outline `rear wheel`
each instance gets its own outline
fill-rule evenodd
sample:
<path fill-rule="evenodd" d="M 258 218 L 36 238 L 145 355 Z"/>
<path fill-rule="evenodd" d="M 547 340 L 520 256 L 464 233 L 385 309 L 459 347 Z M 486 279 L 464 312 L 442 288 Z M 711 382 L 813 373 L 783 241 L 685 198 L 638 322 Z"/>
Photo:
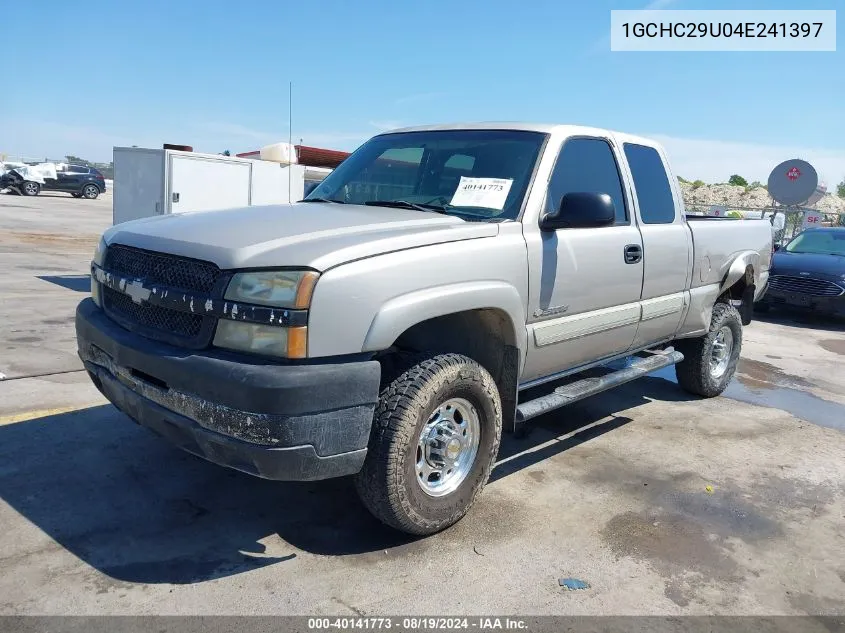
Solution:
<path fill-rule="evenodd" d="M 95 185 L 91 184 L 87 184 L 82 188 L 81 193 L 82 197 L 89 199 L 95 199 L 99 196 L 100 192 L 99 188 Z"/>
<path fill-rule="evenodd" d="M 21 193 L 26 196 L 36 196 L 40 193 L 41 187 L 39 183 L 31 181 L 24 181 L 19 189 Z"/>
<path fill-rule="evenodd" d="M 502 424 L 502 410 L 498 390 L 490 374 L 475 361 L 457 354 L 425 355 L 414 360 L 412 366 L 384 386 L 376 409 L 366 462 L 355 478 L 356 488 L 365 506 L 380 520 L 393 528 L 416 535 L 432 534 L 454 524 L 466 514 L 487 481 L 499 447 Z"/>
<path fill-rule="evenodd" d="M 83 194 L 74 192 L 75 193 L 71 193 L 72 197 L 77 198 L 81 198 Z"/>
<path fill-rule="evenodd" d="M 678 382 L 686 391 L 705 397 L 713 397 L 723 393 L 734 374 L 740 357 L 742 340 L 742 326 L 740 314 L 732 305 L 717 302 L 713 309 L 710 328 L 707 335 L 699 338 L 679 340 L 675 342 L 675 348 L 684 355 L 684 360 L 675 366 Z"/>

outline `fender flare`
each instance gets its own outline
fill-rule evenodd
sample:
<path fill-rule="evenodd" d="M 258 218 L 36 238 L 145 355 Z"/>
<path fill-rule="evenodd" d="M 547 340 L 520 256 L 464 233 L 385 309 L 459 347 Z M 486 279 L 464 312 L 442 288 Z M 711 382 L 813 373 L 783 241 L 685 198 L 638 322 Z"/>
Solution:
<path fill-rule="evenodd" d="M 524 304 L 516 288 L 506 283 L 497 281 L 477 281 L 460 283 L 413 291 L 388 300 L 376 312 L 363 343 L 362 352 L 374 352 L 389 348 L 401 334 L 414 325 L 433 318 L 477 309 L 494 309 L 502 311 L 509 317 L 520 356 L 520 366 L 524 362 L 527 340 Z"/>
<path fill-rule="evenodd" d="M 750 250 L 739 252 L 733 259 L 730 264 L 727 271 L 724 275 L 719 291 L 720 295 L 745 277 L 750 266 L 751 274 L 750 285 L 756 285 L 757 279 L 757 275 L 760 270 L 760 254 L 755 251 Z"/>

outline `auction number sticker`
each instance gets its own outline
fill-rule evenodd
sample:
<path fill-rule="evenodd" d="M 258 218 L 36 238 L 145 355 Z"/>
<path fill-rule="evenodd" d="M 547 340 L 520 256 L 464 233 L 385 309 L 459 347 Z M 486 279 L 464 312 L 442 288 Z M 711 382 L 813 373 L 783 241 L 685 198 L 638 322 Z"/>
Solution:
<path fill-rule="evenodd" d="M 481 207 L 499 210 L 503 209 L 510 190 L 513 183 L 513 179 L 487 178 L 476 178 L 462 176 L 458 186 L 451 200 L 450 205 L 458 207 Z"/>

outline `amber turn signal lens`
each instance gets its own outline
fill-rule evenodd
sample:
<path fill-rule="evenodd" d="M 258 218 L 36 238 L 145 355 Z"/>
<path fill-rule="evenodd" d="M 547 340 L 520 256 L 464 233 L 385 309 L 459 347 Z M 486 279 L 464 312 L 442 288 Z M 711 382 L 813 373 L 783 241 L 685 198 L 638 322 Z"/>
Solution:
<path fill-rule="evenodd" d="M 312 271 L 308 271 L 303 273 L 297 288 L 295 299 L 295 309 L 308 309 L 310 305 L 312 296 L 319 274 Z"/>
<path fill-rule="evenodd" d="M 306 358 L 307 352 L 307 326 L 299 326 L 297 327 L 291 327 L 287 329 L 288 337 L 288 350 L 287 357 L 293 359 L 301 359 Z"/>

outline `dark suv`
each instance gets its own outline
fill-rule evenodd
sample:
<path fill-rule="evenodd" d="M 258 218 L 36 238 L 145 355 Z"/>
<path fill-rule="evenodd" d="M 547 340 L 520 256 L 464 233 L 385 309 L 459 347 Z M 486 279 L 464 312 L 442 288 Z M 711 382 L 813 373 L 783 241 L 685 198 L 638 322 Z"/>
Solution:
<path fill-rule="evenodd" d="M 22 178 L 16 172 L 10 171 L 4 177 L 8 182 L 0 184 L 0 188 L 9 187 L 26 196 L 36 196 L 41 190 L 66 192 L 77 198 L 96 199 L 100 194 L 106 191 L 105 179 L 102 173 L 95 168 L 81 165 L 67 165 L 66 169 L 56 172 L 57 179 L 45 178 L 43 184 Z"/>

